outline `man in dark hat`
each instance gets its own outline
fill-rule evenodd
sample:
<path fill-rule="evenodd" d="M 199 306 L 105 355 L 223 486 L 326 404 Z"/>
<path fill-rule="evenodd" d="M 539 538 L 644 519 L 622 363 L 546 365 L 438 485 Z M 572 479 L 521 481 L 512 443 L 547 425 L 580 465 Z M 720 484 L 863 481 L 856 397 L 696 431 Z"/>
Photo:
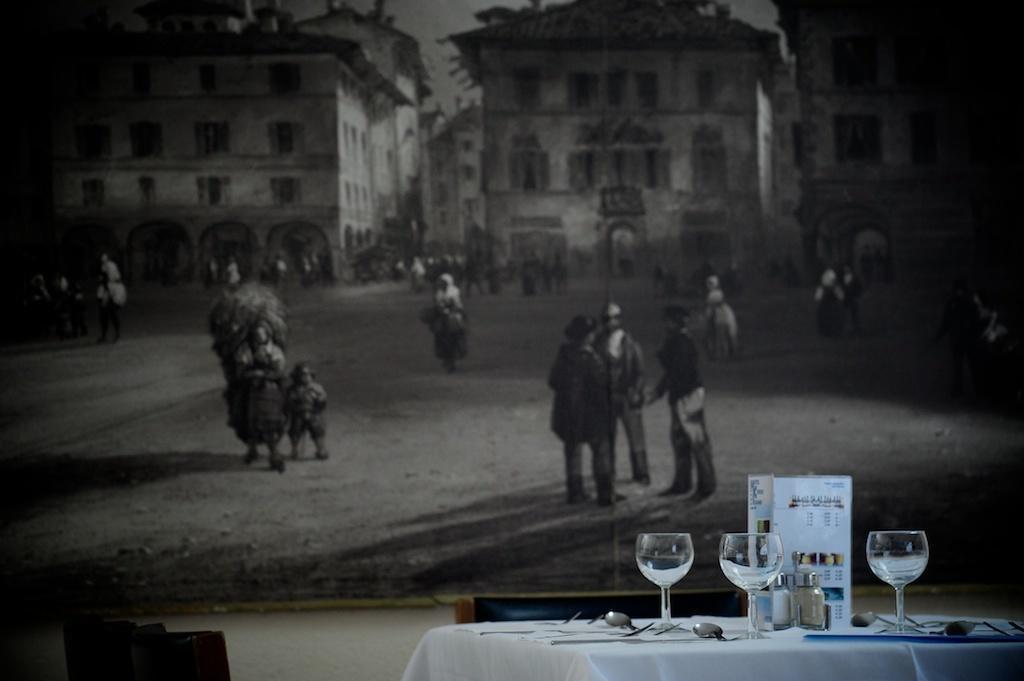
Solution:
<path fill-rule="evenodd" d="M 598 326 L 594 318 L 580 315 L 573 318 L 564 331 L 567 341 L 561 346 L 548 378 L 548 386 L 555 391 L 551 422 L 552 431 L 563 441 L 566 468 L 568 503 L 575 504 L 586 500 L 582 476 L 582 457 L 584 444 L 589 445 L 593 459 L 593 472 L 599 505 L 606 506 L 616 501 L 611 463 L 611 454 L 608 436 L 611 419 L 608 378 L 604 362 L 592 346 Z"/>
<path fill-rule="evenodd" d="M 688 310 L 680 305 L 670 305 L 664 308 L 663 316 L 666 332 L 665 340 L 657 356 L 665 372 L 647 402 L 652 403 L 667 393 L 671 420 L 670 437 L 675 457 L 675 476 L 672 484 L 661 495 L 687 494 L 693 487 L 692 472 L 693 460 L 696 460 L 698 497 L 711 496 L 716 486 L 715 474 L 711 457 L 711 444 L 707 433 L 704 414 L 704 388 L 697 368 L 698 356 L 697 348 L 687 329 Z"/>
<path fill-rule="evenodd" d="M 622 313 L 620 306 L 614 302 L 608 302 L 602 314 L 603 329 L 595 345 L 608 367 L 612 405 L 612 419 L 609 437 L 611 448 L 613 473 L 615 466 L 615 449 L 618 421 L 622 423 L 629 448 L 632 478 L 643 485 L 650 485 L 642 411 L 645 399 L 645 379 L 641 347 L 623 327 L 621 319 Z"/>

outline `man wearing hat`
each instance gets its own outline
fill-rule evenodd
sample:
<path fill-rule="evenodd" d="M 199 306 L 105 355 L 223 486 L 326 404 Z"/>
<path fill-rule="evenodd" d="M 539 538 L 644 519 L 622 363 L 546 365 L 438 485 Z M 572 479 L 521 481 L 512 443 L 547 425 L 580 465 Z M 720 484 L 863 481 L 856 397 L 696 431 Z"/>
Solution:
<path fill-rule="evenodd" d="M 591 317 L 579 315 L 573 318 L 564 331 L 567 341 L 562 344 L 548 377 L 548 386 L 555 391 L 550 427 L 563 443 L 565 460 L 568 504 L 576 504 L 588 499 L 584 491 L 582 472 L 583 444 L 589 445 L 593 458 L 593 472 L 599 505 L 610 505 L 616 499 L 608 438 L 611 416 L 608 394 L 608 378 L 604 362 L 594 349 L 593 343 L 598 327 L 596 320 Z"/>
<path fill-rule="evenodd" d="M 608 302 L 602 315 L 603 329 L 596 345 L 608 368 L 611 393 L 612 417 L 609 436 L 610 440 L 613 472 L 615 463 L 615 447 L 618 421 L 622 422 L 629 447 L 632 479 L 646 486 L 650 484 L 643 423 L 643 414 L 645 382 L 641 347 L 622 326 L 620 306 L 613 302 Z"/>
<path fill-rule="evenodd" d="M 695 459 L 697 472 L 697 493 L 700 498 L 710 496 L 716 487 L 715 474 L 711 457 L 711 447 L 705 424 L 704 409 L 705 391 L 697 368 L 698 350 L 687 329 L 688 310 L 680 305 L 670 305 L 664 308 L 663 317 L 667 335 L 657 356 L 664 370 L 663 375 L 647 402 L 653 402 L 667 393 L 671 420 L 670 437 L 675 457 L 675 474 L 673 483 L 662 495 L 686 494 L 693 488 L 692 469 Z"/>

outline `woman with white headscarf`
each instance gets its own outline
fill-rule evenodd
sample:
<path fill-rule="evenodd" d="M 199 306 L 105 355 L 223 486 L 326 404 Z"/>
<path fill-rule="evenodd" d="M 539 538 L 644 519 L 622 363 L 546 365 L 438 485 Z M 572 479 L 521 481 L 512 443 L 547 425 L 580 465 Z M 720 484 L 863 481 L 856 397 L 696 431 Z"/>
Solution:
<path fill-rule="evenodd" d="M 815 300 L 817 304 L 817 324 L 819 333 L 825 337 L 840 337 L 843 333 L 845 312 L 843 304 L 844 292 L 835 272 L 831 267 L 823 272 L 820 283 L 815 292 Z"/>
<path fill-rule="evenodd" d="M 449 373 L 454 372 L 456 359 L 463 359 L 467 355 L 466 322 L 465 311 L 462 304 L 460 291 L 455 285 L 452 275 L 445 272 L 438 278 L 434 298 L 434 314 L 430 325 L 434 336 L 435 354 Z"/>

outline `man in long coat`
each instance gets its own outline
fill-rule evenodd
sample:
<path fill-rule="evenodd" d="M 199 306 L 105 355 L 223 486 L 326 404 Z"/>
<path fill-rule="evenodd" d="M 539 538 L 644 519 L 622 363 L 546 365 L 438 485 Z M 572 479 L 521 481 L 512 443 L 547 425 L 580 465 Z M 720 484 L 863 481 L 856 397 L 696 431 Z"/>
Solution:
<path fill-rule="evenodd" d="M 561 346 L 548 378 L 548 386 L 555 391 L 551 423 L 552 430 L 563 443 L 566 467 L 568 504 L 574 504 L 587 500 L 582 479 L 582 458 L 584 445 L 589 445 L 593 458 L 593 474 L 597 491 L 597 504 L 604 506 L 611 505 L 616 499 L 612 472 L 610 443 L 608 437 L 611 418 L 611 409 L 608 397 L 608 377 L 604 362 L 593 346 L 598 324 L 592 317 L 576 315 L 565 329 L 566 342 Z"/>

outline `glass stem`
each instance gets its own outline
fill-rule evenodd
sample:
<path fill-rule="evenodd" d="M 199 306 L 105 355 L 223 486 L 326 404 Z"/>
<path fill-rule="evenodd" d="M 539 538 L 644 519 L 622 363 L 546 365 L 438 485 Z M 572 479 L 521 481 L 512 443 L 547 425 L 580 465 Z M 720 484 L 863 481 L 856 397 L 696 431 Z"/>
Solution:
<path fill-rule="evenodd" d="M 662 620 L 664 624 L 671 624 L 671 605 L 669 591 L 669 587 L 661 587 L 661 608 Z"/>
<path fill-rule="evenodd" d="M 748 601 L 748 638 L 758 638 L 757 611 L 757 606 L 756 591 L 747 591 Z"/>
<path fill-rule="evenodd" d="M 896 596 L 896 630 L 899 634 L 905 632 L 904 592 L 904 586 L 895 586 Z"/>

